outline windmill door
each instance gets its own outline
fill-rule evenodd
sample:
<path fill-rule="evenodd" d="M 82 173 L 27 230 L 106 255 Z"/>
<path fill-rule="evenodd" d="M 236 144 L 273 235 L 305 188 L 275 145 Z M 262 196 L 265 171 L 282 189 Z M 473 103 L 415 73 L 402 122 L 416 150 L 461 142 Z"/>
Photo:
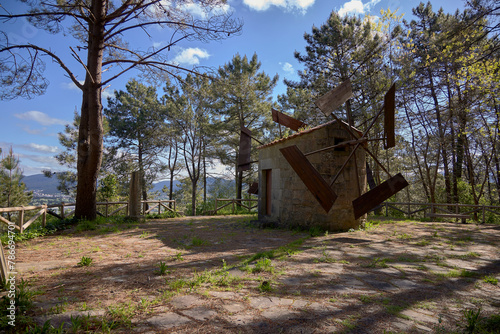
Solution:
<path fill-rule="evenodd" d="M 271 201 L 272 195 L 272 171 L 270 168 L 269 170 L 265 170 L 265 174 L 266 194 L 266 215 L 271 215 L 271 211 L 272 205 Z"/>

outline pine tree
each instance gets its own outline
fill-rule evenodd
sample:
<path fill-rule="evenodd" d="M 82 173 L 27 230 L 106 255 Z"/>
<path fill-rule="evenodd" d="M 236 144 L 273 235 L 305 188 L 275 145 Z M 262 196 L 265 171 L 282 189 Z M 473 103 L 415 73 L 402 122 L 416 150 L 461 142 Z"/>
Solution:
<path fill-rule="evenodd" d="M 230 62 L 219 68 L 217 81 L 213 87 L 217 101 L 214 105 L 220 121 L 218 155 L 223 164 L 235 166 L 236 194 L 237 199 L 242 199 L 243 172 L 238 172 L 237 167 L 240 131 L 241 126 L 248 128 L 252 131 L 253 136 L 257 138 L 263 138 L 265 130 L 270 128 L 272 123 L 271 116 L 272 92 L 278 80 L 278 75 L 271 77 L 264 72 L 260 71 L 261 63 L 255 53 L 250 59 L 237 53 Z"/>
<path fill-rule="evenodd" d="M 11 146 L 8 154 L 2 157 L 0 164 L 0 207 L 9 207 L 24 206 L 29 204 L 33 195 L 31 191 L 27 191 L 25 184 L 21 181 L 23 177 L 22 171 L 20 168 L 20 161 L 18 157 L 14 156 L 13 150 Z M 9 215 L 9 221 L 10 219 L 10 213 Z"/>

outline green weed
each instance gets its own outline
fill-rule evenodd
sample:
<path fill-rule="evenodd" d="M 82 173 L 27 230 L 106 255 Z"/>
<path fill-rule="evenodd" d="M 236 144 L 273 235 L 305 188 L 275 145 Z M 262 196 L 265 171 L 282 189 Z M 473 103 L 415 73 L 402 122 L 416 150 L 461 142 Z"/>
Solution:
<path fill-rule="evenodd" d="M 498 279 L 495 277 L 491 275 L 483 277 L 483 280 L 485 283 L 489 283 L 493 285 L 497 285 L 498 283 Z"/>
<path fill-rule="evenodd" d="M 262 292 L 271 292 L 272 290 L 272 289 L 271 285 L 269 281 L 263 281 L 259 286 L 259 290 Z"/>
<path fill-rule="evenodd" d="M 200 238 L 196 236 L 195 235 L 192 239 L 192 246 L 204 246 L 209 244 L 209 242 Z"/>
<path fill-rule="evenodd" d="M 463 318 L 466 324 L 465 324 L 464 328 L 466 332 L 467 333 L 472 334 L 474 331 L 477 325 L 480 318 L 479 317 L 481 310 L 480 308 L 475 311 L 471 309 L 467 309 L 463 311 Z"/>
<path fill-rule="evenodd" d="M 80 261 L 77 265 L 82 267 L 85 266 L 90 266 L 92 264 L 93 260 L 92 258 L 84 256 L 83 255 Z"/>
<path fill-rule="evenodd" d="M 157 272 L 160 275 L 164 275 L 170 273 L 170 269 L 169 271 L 167 264 L 164 262 L 160 261 L 159 266 L 159 268 Z"/>

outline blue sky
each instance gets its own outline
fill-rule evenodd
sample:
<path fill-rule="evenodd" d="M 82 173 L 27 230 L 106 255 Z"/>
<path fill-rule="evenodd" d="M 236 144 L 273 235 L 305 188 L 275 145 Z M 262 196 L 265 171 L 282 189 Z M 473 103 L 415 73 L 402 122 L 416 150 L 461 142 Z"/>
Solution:
<path fill-rule="evenodd" d="M 319 26 L 325 22 L 332 11 L 337 11 L 342 15 L 379 15 L 381 9 L 399 9 L 397 13 L 404 13 L 407 20 L 411 20 L 411 8 L 417 6 L 420 1 L 378 0 L 228 0 L 227 5 L 234 12 L 233 17 L 242 19 L 244 23 L 242 34 L 225 40 L 205 43 L 195 41 L 183 42 L 170 50 L 169 58 L 186 67 L 199 66 L 218 67 L 230 61 L 236 53 L 251 56 L 256 52 L 262 64 L 261 70 L 272 76 L 278 74 L 280 78 L 273 96 L 286 92 L 283 79 L 297 79 L 297 71 L 303 69 L 293 56 L 295 51 L 304 52 L 305 44 L 303 37 L 305 32 L 310 33 L 313 25 Z M 15 154 L 19 156 L 24 175 L 38 174 L 45 169 L 56 171 L 64 170 L 55 160 L 54 155 L 61 151 L 57 135 L 64 130 L 64 125 L 72 122 L 74 111 L 79 110 L 81 102 L 81 93 L 60 68 L 54 63 L 47 61 L 45 74 L 50 84 L 45 94 L 29 100 L 21 98 L 0 102 L 0 146 L 5 154 L 12 145 Z M 24 20 L 18 20 L 12 23 L 0 23 L 0 30 L 8 32 L 9 39 L 27 42 L 50 48 L 71 64 L 72 68 L 77 68 L 76 61 L 70 57 L 69 46 L 76 47 L 77 42 L 71 38 L 60 35 L 50 35 L 31 26 Z M 453 13 L 458 7 L 463 8 L 463 2 L 454 0 L 437 0 L 431 2 L 435 11 L 442 7 L 447 12 Z M 104 98 L 116 90 L 124 90 L 127 79 L 138 76 L 137 71 L 113 81 L 104 93 Z M 159 34 L 149 39 L 140 38 L 137 42 L 157 46 L 167 42 L 163 36 L 171 36 Z M 83 79 L 84 75 L 79 67 L 75 72 Z M 159 86 L 159 94 L 163 93 Z"/>

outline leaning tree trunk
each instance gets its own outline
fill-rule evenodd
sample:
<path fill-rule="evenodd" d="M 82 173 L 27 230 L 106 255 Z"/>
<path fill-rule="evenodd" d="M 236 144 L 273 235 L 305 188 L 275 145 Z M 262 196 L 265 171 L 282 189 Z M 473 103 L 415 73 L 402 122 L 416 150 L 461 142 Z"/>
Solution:
<path fill-rule="evenodd" d="M 97 215 L 96 204 L 97 181 L 98 173 L 101 165 L 103 148 L 103 126 L 101 92 L 102 72 L 102 64 L 104 44 L 104 19 L 106 12 L 106 1 L 93 1 L 91 8 L 94 19 L 89 25 L 89 46 L 87 54 L 87 73 L 83 87 L 80 128 L 79 127 L 77 170 L 77 184 L 75 218 L 82 219 L 95 220 Z"/>

